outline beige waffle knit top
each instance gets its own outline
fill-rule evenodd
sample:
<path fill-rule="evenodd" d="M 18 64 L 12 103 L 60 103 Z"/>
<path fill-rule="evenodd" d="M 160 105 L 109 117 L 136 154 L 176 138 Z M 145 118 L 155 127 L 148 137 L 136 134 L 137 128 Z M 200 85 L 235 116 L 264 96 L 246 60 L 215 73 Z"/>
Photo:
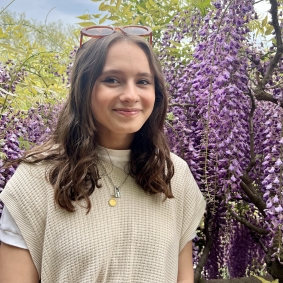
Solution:
<path fill-rule="evenodd" d="M 73 214 L 55 206 L 52 187 L 45 179 L 46 164 L 34 165 L 21 164 L 1 194 L 0 199 L 4 202 L 19 228 L 28 247 L 42 283 L 88 283 L 92 282 L 99 283 L 176 283 L 178 270 L 178 255 L 187 242 L 191 240 L 204 212 L 205 202 L 201 193 L 186 163 L 180 158 L 173 154 L 171 155 L 175 168 L 175 174 L 172 180 L 172 188 L 175 198 L 164 201 L 164 195 L 150 195 L 146 193 L 136 184 L 134 179 L 129 176 L 121 189 L 121 198 L 117 199 L 116 207 L 110 207 L 108 203 L 113 187 L 108 178 L 102 177 L 102 188 L 96 189 L 91 196 L 92 208 L 86 216 L 86 209 L 77 205 L 77 210 Z M 106 162 L 102 162 L 106 170 L 110 172 L 114 184 L 121 184 L 127 175 L 124 171 Z"/>

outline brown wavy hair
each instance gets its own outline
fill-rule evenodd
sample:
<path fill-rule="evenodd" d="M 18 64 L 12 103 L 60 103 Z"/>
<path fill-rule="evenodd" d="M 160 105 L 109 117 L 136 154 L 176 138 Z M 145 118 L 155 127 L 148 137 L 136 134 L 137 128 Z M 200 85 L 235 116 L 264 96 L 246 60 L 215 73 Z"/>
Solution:
<path fill-rule="evenodd" d="M 164 132 L 164 123 L 166 115 L 168 102 L 166 87 L 160 64 L 148 43 L 139 36 L 127 35 L 118 32 L 96 40 L 92 39 L 88 41 L 78 50 L 72 70 L 69 96 L 61 111 L 54 133 L 47 142 L 25 153 L 16 163 L 37 163 L 45 161 L 49 164 L 46 177 L 54 189 L 55 202 L 61 207 L 70 212 L 75 212 L 74 202 L 85 201 L 87 212 L 91 209 L 91 202 L 89 197 L 95 189 L 101 187 L 99 182 L 100 176 L 98 168 L 98 157 L 95 150 L 97 143 L 98 132 L 95 119 L 91 109 L 91 94 L 96 80 L 100 76 L 104 66 L 108 50 L 116 42 L 126 40 L 139 46 L 147 56 L 151 70 L 154 76 L 155 86 L 155 103 L 152 113 L 140 130 L 136 132 L 131 146 L 130 167 L 130 175 L 135 179 L 137 184 L 145 191 L 151 194 L 163 193 L 165 198 L 173 198 L 170 182 L 174 174 L 174 167 L 170 157 L 170 152 Z"/>

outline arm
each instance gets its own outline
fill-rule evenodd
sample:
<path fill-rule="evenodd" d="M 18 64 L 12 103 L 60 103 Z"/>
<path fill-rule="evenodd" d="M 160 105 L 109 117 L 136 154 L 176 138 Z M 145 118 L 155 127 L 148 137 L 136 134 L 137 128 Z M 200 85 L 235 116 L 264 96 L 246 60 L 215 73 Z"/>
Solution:
<path fill-rule="evenodd" d="M 189 241 L 184 247 L 179 254 L 178 265 L 178 274 L 177 283 L 193 283 L 194 281 L 193 261 L 192 258 L 192 241 Z"/>
<path fill-rule="evenodd" d="M 38 283 L 39 281 L 38 273 L 30 255 L 29 250 L 20 248 L 14 246 L 8 245 L 2 242 L 0 248 L 0 283 Z"/>

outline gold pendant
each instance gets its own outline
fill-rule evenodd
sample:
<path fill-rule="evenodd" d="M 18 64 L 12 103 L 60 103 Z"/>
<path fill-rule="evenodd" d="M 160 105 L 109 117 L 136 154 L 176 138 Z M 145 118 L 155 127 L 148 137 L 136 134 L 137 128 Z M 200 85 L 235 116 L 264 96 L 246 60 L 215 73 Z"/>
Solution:
<path fill-rule="evenodd" d="M 117 201 L 113 198 L 111 198 L 108 202 L 111 207 L 113 207 L 117 205 Z"/>

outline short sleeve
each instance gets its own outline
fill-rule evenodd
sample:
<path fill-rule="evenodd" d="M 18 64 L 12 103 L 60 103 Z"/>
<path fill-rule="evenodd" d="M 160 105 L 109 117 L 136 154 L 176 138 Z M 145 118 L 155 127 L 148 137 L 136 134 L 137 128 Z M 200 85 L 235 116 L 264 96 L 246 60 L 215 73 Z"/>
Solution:
<path fill-rule="evenodd" d="M 47 208 L 47 194 L 46 190 L 47 186 L 47 181 L 45 177 L 45 171 L 46 167 L 39 164 L 35 165 L 23 164 L 22 162 L 18 167 L 14 174 L 8 182 L 0 195 L 1 200 L 7 208 L 19 229 L 30 253 L 39 275 L 41 274 L 41 265 L 43 244 L 46 220 Z"/>
<path fill-rule="evenodd" d="M 23 237 L 15 221 L 8 210 L 6 206 L 4 206 L 2 214 L 0 221 L 1 225 L 0 226 L 0 241 L 6 244 L 7 244 L 21 248 L 26 249 L 28 249 Z"/>
<path fill-rule="evenodd" d="M 206 204 L 203 196 L 190 170 L 188 166 L 185 171 L 184 182 L 184 188 L 183 211 L 182 228 L 181 235 L 179 251 L 183 249 L 185 245 L 195 237 L 197 228 L 199 225 L 205 211 Z"/>

